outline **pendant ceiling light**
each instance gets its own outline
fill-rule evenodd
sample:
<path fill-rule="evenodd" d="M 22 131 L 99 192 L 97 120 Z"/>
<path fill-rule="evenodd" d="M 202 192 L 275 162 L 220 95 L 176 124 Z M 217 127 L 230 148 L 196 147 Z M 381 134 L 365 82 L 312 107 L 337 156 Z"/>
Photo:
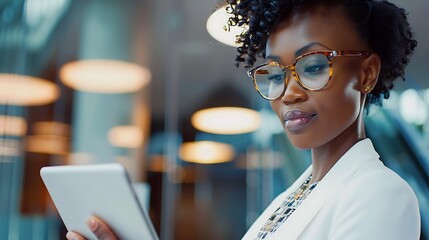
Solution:
<path fill-rule="evenodd" d="M 131 126 L 116 126 L 110 129 L 109 133 L 108 134 L 108 138 L 110 142 L 113 146 L 125 148 L 138 148 L 142 146 L 143 144 L 143 133 L 140 127 L 129 125 Z"/>
<path fill-rule="evenodd" d="M 257 111 L 250 109 L 239 107 L 217 107 L 205 109 L 198 111 L 192 115 L 191 120 L 192 125 L 198 130 L 210 133 L 221 134 L 240 134 L 252 132 L 258 129 L 260 125 L 261 121 L 260 115 Z"/>
<path fill-rule="evenodd" d="M 34 134 L 39 135 L 57 135 L 62 136 L 69 137 L 71 132 L 70 125 L 65 123 L 53 121 L 41 121 L 39 122 L 35 122 L 33 125 L 33 130 Z"/>
<path fill-rule="evenodd" d="M 236 36 L 239 35 L 246 30 L 246 27 L 242 26 L 241 27 L 237 26 L 227 26 L 228 19 L 234 15 L 228 13 L 226 7 L 222 7 L 217 10 L 211 14 L 207 21 L 206 26 L 208 33 L 216 40 L 222 43 L 230 46 L 237 47 L 238 45 L 236 42 Z"/>
<path fill-rule="evenodd" d="M 10 74 L 0 73 L 0 104 L 7 105 L 30 106 L 42 105 L 46 104 L 51 103 L 59 97 L 60 93 L 59 88 L 53 83 L 49 81 L 42 79 L 34 77 L 14 74 Z"/>
<path fill-rule="evenodd" d="M 65 64 L 60 70 L 60 77 L 64 84 L 73 89 L 90 92 L 101 93 L 125 93 L 137 91 L 139 90 L 149 83 L 151 75 L 149 70 L 134 63 L 112 60 L 82 60 Z"/>
<path fill-rule="evenodd" d="M 233 148 L 228 144 L 210 141 L 200 141 L 196 142 L 187 142 L 182 144 L 179 149 L 179 155 L 181 159 L 188 162 L 204 164 L 209 164 L 222 163 L 230 161 L 234 158 L 235 152 Z"/>
<path fill-rule="evenodd" d="M 26 137 L 26 150 L 29 152 L 48 154 L 57 155 L 67 155 L 70 150 L 70 142 L 69 138 L 70 134 L 70 126 L 64 123 L 51 121 L 44 121 L 42 122 L 37 122 L 33 124 L 33 131 L 34 135 L 30 135 Z"/>
<path fill-rule="evenodd" d="M 26 150 L 29 152 L 57 155 L 64 155 L 68 154 L 69 150 L 69 139 L 65 137 L 61 136 L 49 135 L 35 135 L 31 136 L 26 136 Z"/>

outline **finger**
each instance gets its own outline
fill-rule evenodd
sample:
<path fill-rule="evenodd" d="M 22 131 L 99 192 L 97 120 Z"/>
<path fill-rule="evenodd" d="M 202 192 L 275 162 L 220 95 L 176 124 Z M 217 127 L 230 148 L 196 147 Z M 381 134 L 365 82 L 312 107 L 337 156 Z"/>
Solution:
<path fill-rule="evenodd" d="M 72 232 L 68 232 L 66 235 L 66 238 L 69 240 L 85 240 L 85 238 L 84 238 L 80 235 L 76 233 Z"/>
<path fill-rule="evenodd" d="M 102 240 L 115 240 L 117 239 L 114 233 L 113 232 L 106 223 L 105 223 L 100 219 L 96 217 L 92 217 L 87 220 L 87 224 L 91 231 L 96 235 L 97 239 Z"/>

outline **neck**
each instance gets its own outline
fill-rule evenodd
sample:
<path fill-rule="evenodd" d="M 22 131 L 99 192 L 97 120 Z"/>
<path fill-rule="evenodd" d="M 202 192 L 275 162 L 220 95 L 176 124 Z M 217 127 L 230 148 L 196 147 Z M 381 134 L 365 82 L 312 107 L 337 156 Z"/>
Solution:
<path fill-rule="evenodd" d="M 314 148 L 313 147 L 311 151 L 312 157 L 312 178 L 310 183 L 317 182 L 321 180 L 335 164 L 352 146 L 362 139 L 366 138 L 363 123 L 362 117 L 358 117 L 358 119 L 347 129 L 338 136 L 329 142 L 321 146 Z"/>

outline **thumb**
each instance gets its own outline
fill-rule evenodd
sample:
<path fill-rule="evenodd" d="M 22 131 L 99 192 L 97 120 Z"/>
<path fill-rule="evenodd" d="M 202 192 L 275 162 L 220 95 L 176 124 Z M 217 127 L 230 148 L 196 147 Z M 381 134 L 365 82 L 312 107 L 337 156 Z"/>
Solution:
<path fill-rule="evenodd" d="M 117 238 L 116 236 L 107 224 L 97 217 L 92 216 L 94 217 L 89 218 L 86 223 L 92 232 L 96 235 L 97 239 L 102 240 L 117 240 Z"/>

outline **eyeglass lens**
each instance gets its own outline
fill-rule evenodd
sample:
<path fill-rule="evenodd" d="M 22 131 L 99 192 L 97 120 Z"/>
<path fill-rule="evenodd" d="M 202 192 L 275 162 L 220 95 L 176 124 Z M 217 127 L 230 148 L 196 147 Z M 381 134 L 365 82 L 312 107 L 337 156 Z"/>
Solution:
<path fill-rule="evenodd" d="M 296 63 L 295 68 L 296 73 L 299 77 L 300 83 L 303 87 L 312 90 L 318 90 L 324 87 L 328 83 L 330 74 L 330 66 L 329 59 L 323 54 L 312 54 L 299 59 Z M 279 97 L 283 94 L 285 87 L 285 78 L 287 77 L 288 71 L 275 63 L 272 63 L 259 68 L 254 71 L 254 79 L 261 94 L 265 97 L 271 99 L 275 99 Z"/>

